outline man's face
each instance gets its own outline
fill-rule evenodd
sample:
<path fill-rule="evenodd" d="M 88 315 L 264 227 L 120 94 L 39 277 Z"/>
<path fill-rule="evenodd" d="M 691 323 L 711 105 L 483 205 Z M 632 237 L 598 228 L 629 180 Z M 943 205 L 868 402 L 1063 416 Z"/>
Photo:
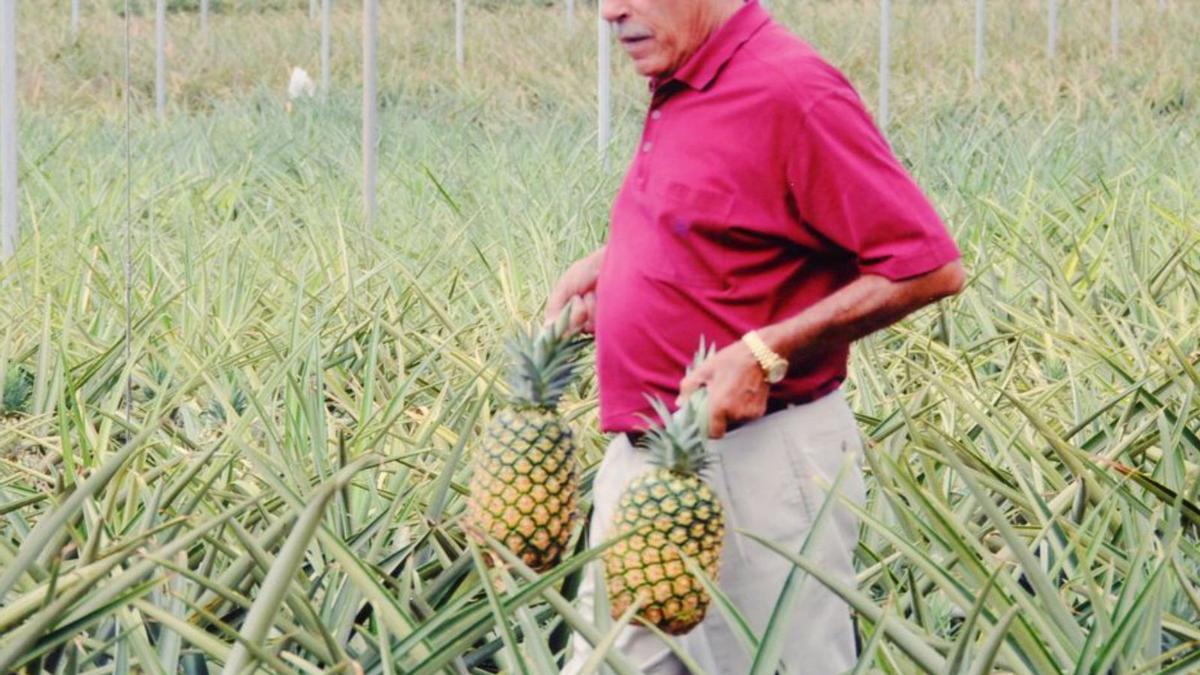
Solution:
<path fill-rule="evenodd" d="M 660 77 L 674 72 L 699 48 L 713 30 L 736 11 L 743 0 L 602 0 L 602 17 L 613 24 L 616 35 L 641 75 L 649 77 Z"/>

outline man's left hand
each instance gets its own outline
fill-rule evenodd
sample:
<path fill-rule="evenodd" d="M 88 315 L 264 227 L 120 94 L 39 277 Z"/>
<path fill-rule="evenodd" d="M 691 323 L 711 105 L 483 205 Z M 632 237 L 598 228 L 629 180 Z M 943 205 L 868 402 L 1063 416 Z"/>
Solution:
<path fill-rule="evenodd" d="M 745 343 L 738 341 L 720 350 L 683 378 L 680 384 L 680 394 L 676 404 L 683 403 L 692 392 L 702 386 L 708 390 L 709 426 L 710 438 L 722 438 L 731 423 L 739 423 L 757 419 L 765 414 L 768 400 L 769 388 L 762 368 Z"/>

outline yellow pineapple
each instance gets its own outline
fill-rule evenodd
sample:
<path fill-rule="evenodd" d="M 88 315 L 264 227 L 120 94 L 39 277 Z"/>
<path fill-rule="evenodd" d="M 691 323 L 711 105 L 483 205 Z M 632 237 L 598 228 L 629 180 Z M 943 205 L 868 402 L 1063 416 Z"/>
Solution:
<path fill-rule="evenodd" d="M 675 635 L 686 633 L 703 620 L 710 598 L 697 578 L 686 569 L 683 556 L 694 559 L 712 580 L 717 577 L 724 533 L 723 511 L 718 497 L 700 475 L 712 459 L 706 448 L 708 425 L 706 392 L 701 388 L 673 415 L 657 400 L 652 402 L 664 423 L 646 433 L 644 444 L 649 451 L 654 468 L 633 479 L 622 492 L 611 529 L 615 536 L 630 535 L 609 548 L 604 555 L 608 590 L 614 619 L 620 617 L 635 600 L 640 601 L 639 616 L 667 633 Z"/>
<path fill-rule="evenodd" d="M 557 404 L 576 374 L 578 354 L 586 342 L 567 333 L 568 310 L 557 323 L 538 332 L 522 333 L 507 344 L 513 363 L 509 378 L 512 390 L 508 407 L 500 411 L 489 424 L 474 460 L 466 518 L 465 529 L 483 543 L 483 532 L 503 543 L 534 570 L 545 571 L 558 563 L 566 547 L 577 518 L 576 501 L 578 486 L 575 446 L 571 431 L 557 413 Z"/>

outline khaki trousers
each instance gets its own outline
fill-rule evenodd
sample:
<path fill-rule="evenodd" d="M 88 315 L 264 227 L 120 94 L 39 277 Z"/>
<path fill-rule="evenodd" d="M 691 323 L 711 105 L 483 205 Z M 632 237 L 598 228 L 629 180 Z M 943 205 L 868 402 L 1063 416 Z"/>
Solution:
<path fill-rule="evenodd" d="M 742 529 L 776 541 L 787 549 L 798 553 L 827 494 L 844 462 L 848 464 L 838 492 L 845 498 L 863 505 L 862 444 L 857 424 L 839 389 L 814 402 L 784 409 L 738 428 L 709 445 L 716 459 L 706 475 L 725 507 L 726 532 L 718 582 L 761 640 L 792 564 L 780 555 L 735 530 Z M 779 670 L 794 675 L 823 675 L 843 672 L 855 666 L 856 652 L 849 605 L 805 573 L 791 617 Z M 632 447 L 624 435 L 617 435 L 607 448 L 594 482 L 594 505 L 589 546 L 598 546 L 606 539 L 619 495 L 627 482 L 650 467 L 644 450 Z M 700 666 L 711 675 L 746 675 L 753 661 L 713 600 L 703 622 L 676 643 Z M 858 538 L 858 518 L 835 496 L 816 539 L 809 546 L 808 557 L 846 583 L 854 586 L 853 554 Z M 620 635 L 614 649 L 652 675 L 675 675 L 690 672 L 661 639 L 644 627 L 629 625 Z M 593 619 L 598 563 L 587 569 L 579 593 L 579 608 L 585 618 Z M 588 641 L 576 634 L 564 673 L 578 675 L 592 649 Z"/>

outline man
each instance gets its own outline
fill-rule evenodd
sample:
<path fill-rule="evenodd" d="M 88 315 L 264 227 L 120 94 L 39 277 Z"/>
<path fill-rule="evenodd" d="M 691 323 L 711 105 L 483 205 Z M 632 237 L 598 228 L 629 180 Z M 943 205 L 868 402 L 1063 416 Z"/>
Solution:
<path fill-rule="evenodd" d="M 608 244 L 567 269 L 548 299 L 546 317 L 556 317 L 573 298 L 573 325 L 596 334 L 602 428 L 614 434 L 595 480 L 591 546 L 604 542 L 619 493 L 627 481 L 648 468 L 643 451 L 633 446 L 650 413 L 646 393 L 674 402 L 701 385 L 708 388 L 715 463 L 708 476 L 726 507 L 727 532 L 719 583 L 758 635 L 765 629 L 792 564 L 735 530 L 755 531 L 798 552 L 842 464 L 850 465 L 829 515 L 807 555 L 851 586 L 859 522 L 844 501 L 864 502 L 860 435 L 841 392 L 850 343 L 940 298 L 959 292 L 964 279 L 957 249 L 934 210 L 890 150 L 846 78 L 773 20 L 755 0 L 602 0 L 602 10 L 640 74 L 650 78 L 651 99 L 640 145 L 612 210 Z M 791 614 L 782 660 L 788 673 L 840 673 L 853 666 L 856 656 L 850 609 L 839 597 L 807 575 Z M 679 642 L 690 658 L 711 672 L 743 675 L 751 662 L 721 611 L 713 606 L 704 622 Z M 621 635 L 616 648 L 648 673 L 685 673 L 686 667 L 664 642 L 643 626 L 629 626 Z M 702 337 L 721 349 L 695 372 L 683 377 Z M 589 654 L 589 643 L 577 636 L 566 672 L 575 673 Z M 581 609 L 590 617 L 597 588 L 589 573 L 580 594 Z"/>

